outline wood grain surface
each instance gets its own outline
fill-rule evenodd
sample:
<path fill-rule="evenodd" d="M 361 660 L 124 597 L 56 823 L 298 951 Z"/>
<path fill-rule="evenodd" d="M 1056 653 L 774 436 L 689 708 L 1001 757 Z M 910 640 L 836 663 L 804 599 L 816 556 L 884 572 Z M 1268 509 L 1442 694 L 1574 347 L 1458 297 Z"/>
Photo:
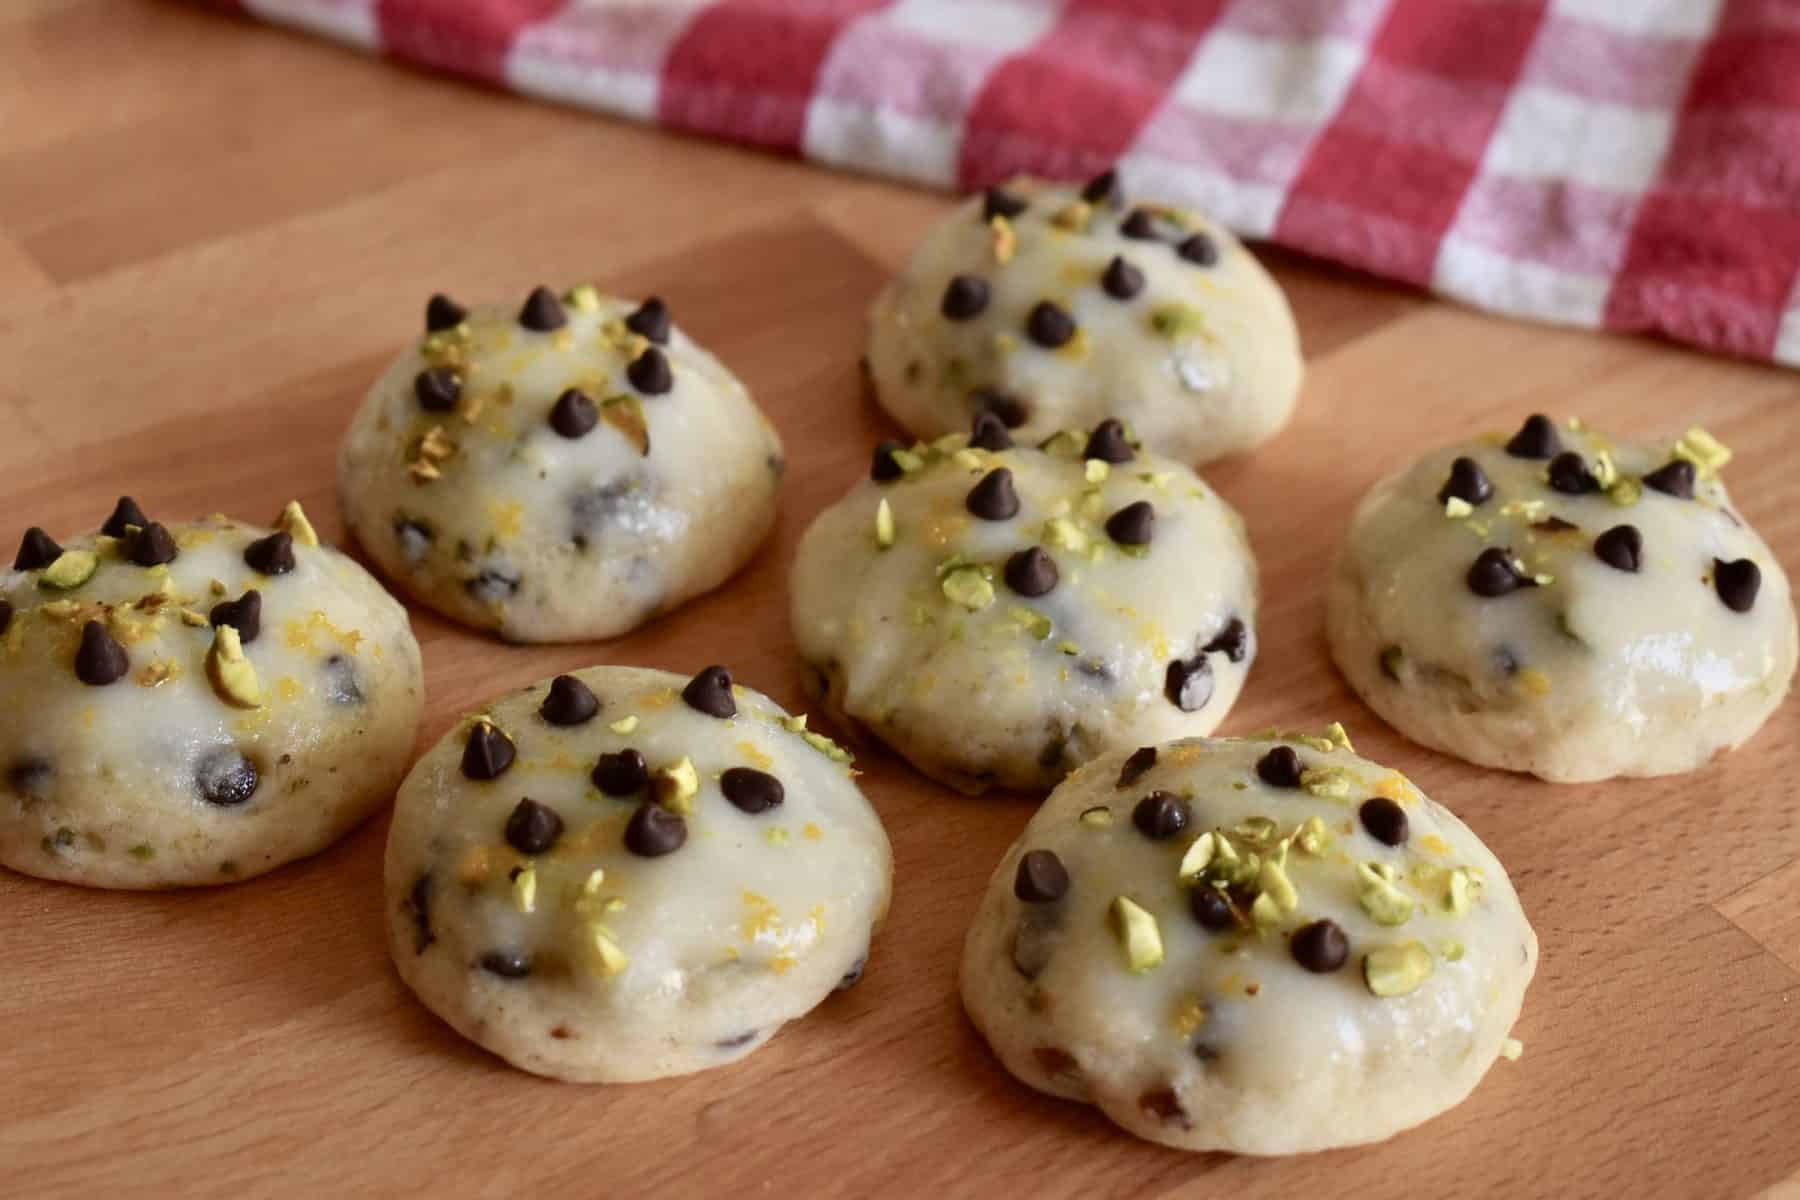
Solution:
<path fill-rule="evenodd" d="M 896 845 L 897 897 L 862 986 L 833 998 L 742 1064 L 672 1081 L 615 1088 L 561 1085 L 520 1074 L 462 1040 L 415 1002 L 388 965 L 378 915 L 384 816 L 315 858 L 243 886 L 168 894 L 108 894 L 0 876 L 7 951 L 0 973 L 0 1194 L 393 1195 L 433 1191 L 492 1196 L 1045 1194 L 1741 1196 L 1791 1187 L 1800 1168 L 1800 810 L 1796 702 L 1789 700 L 1750 746 L 1688 777 L 1563 788 L 1467 766 L 1411 746 L 1373 719 L 1330 668 L 1321 632 L 1323 571 L 1359 493 L 1418 449 L 1542 409 L 1630 433 L 1671 435 L 1700 420 L 1738 449 L 1729 484 L 1791 573 L 1800 563 L 1800 379 L 1654 344 L 1512 323 L 1271 254 L 1297 311 L 1310 364 L 1294 424 L 1256 455 L 1207 472 L 1247 517 L 1265 581 L 1261 656 L 1225 732 L 1345 721 L 1363 752 L 1402 769 L 1468 820 L 1509 866 L 1542 941 L 1543 963 L 1518 1029 L 1525 1057 L 1498 1065 L 1465 1106 L 1383 1146 L 1275 1162 L 1177 1153 L 1132 1140 L 1089 1110 L 1032 1093 L 997 1067 L 959 1010 L 954 964 L 986 874 L 1032 810 L 1027 797 L 968 800 L 932 786 L 879 749 L 863 753 L 864 783 Z M 857 477 L 887 423 L 861 395 L 856 364 L 866 303 L 945 200 L 767 157 L 612 123 L 419 74 L 186 6 L 121 0 L 8 0 L 0 20 L 0 544 L 37 522 L 59 535 L 94 528 L 126 490 L 156 513 L 268 516 L 294 495 L 335 540 L 334 445 L 378 367 L 414 332 L 427 293 L 512 298 L 539 281 L 666 295 L 683 325 L 743 375 L 788 442 L 791 466 L 777 535 L 726 589 L 603 646 L 512 649 L 416 612 L 431 697 L 421 745 L 486 696 L 565 668 L 608 660 L 690 670 L 719 659 L 790 707 L 802 701 L 783 588 L 795 541 L 811 517 Z"/>

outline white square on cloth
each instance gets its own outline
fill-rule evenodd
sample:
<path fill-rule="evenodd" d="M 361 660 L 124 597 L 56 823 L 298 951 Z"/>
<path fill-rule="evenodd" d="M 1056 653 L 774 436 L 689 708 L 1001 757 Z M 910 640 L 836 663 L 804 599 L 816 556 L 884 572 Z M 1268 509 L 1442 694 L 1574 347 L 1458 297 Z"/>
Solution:
<path fill-rule="evenodd" d="M 948 41 L 1005 54 L 1024 49 L 1037 41 L 1056 24 L 1062 4 L 1027 0 L 983 0 L 978 4 L 963 0 L 899 0 L 893 6 L 863 19 L 880 21 L 935 40 Z"/>
<path fill-rule="evenodd" d="M 1174 99 L 1190 107 L 1233 115 L 1274 118 L 1311 123 L 1324 121 L 1335 113 L 1364 59 L 1364 48 L 1337 37 L 1290 41 L 1248 35 L 1225 29 L 1214 29 L 1175 86 Z"/>
<path fill-rule="evenodd" d="M 1485 156 L 1484 171 L 1530 178 L 1565 177 L 1590 186 L 1629 191 L 1643 190 L 1652 182 L 1665 155 L 1673 127 L 1672 114 L 1577 97 L 1528 82 L 1517 87 L 1508 100 Z"/>

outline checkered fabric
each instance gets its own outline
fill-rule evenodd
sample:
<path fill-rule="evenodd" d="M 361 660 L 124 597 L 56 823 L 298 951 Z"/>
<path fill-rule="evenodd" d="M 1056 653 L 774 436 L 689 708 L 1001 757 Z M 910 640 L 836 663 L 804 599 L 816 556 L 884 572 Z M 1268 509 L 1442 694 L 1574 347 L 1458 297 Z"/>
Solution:
<path fill-rule="evenodd" d="M 235 0 L 254 15 L 551 99 L 939 187 L 973 189 L 1021 172 L 1079 178 L 1117 161 L 1134 189 L 1205 209 L 1239 231 L 1502 312 L 1582 326 L 1657 333 L 1719 351 L 1800 366 L 1800 0 L 563 0 Z"/>

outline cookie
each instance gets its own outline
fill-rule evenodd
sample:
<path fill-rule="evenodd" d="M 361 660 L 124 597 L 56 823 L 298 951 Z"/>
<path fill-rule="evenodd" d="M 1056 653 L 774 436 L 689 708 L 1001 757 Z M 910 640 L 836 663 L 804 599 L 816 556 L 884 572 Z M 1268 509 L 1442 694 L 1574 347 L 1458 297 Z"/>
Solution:
<path fill-rule="evenodd" d="M 560 298 L 540 286 L 522 304 L 468 310 L 440 295 L 427 306 L 425 334 L 387 369 L 350 425 L 338 462 L 342 508 L 359 542 L 385 575 L 413 597 L 452 619 L 520 643 L 612 637 L 723 582 L 751 556 L 772 525 L 784 463 L 779 437 L 735 376 L 673 323 L 668 307 L 655 297 L 637 305 L 580 285 Z"/>
<path fill-rule="evenodd" d="M 288 504 L 271 530 L 219 517 L 167 525 L 151 519 L 127 496 L 98 533 L 58 543 L 36 526 L 25 533 L 11 571 L 0 577 L 0 861 L 29 875 L 102 888 L 151 888 L 228 883 L 252 877 L 325 848 L 387 801 L 407 766 L 423 699 L 420 654 L 403 609 L 354 561 L 320 542 L 299 504 Z"/>
<path fill-rule="evenodd" d="M 1255 655 L 1256 570 L 1239 516 L 1189 468 L 1136 448 L 1118 421 L 1106 420 L 1089 432 L 1057 434 L 1040 446 L 1017 443 L 991 414 L 981 416 L 971 431 L 907 449 L 885 442 L 876 450 L 869 477 L 816 519 L 798 548 L 790 586 L 793 631 L 813 689 L 846 724 L 861 725 L 933 778 L 970 793 L 991 787 L 1048 789 L 1074 767 L 1116 747 L 1212 731 L 1233 704 Z"/>
<path fill-rule="evenodd" d="M 1184 1149 L 1271 1155 L 1315 1151 L 1384 1139 L 1460 1104 L 1499 1056 L 1518 1057 L 1509 1035 L 1537 963 L 1537 942 L 1503 867 L 1472 831 L 1399 774 L 1355 755 L 1340 726 L 1321 737 L 1282 734 L 1259 739 L 1189 739 L 1096 758 L 1052 793 L 993 873 L 965 944 L 960 985 L 969 1016 L 1011 1074 L 1040 1092 L 1097 1105 L 1112 1122 L 1141 1138 Z"/>
<path fill-rule="evenodd" d="M 1328 586 L 1328 626 L 1333 657 L 1349 683 L 1372 709 L 1412 740 L 1478 764 L 1569 782 L 1687 772 L 1751 737 L 1786 695 L 1796 664 L 1796 624 L 1786 576 L 1766 545 L 1734 509 L 1718 473 L 1731 452 L 1697 427 L 1672 443 L 1621 442 L 1572 422 L 1561 428 L 1537 414 L 1514 435 L 1496 435 L 1436 450 L 1373 488 L 1357 509 Z"/>
<path fill-rule="evenodd" d="M 857 982 L 891 895 L 891 854 L 880 820 L 854 783 L 849 754 L 716 666 L 689 678 L 633 667 L 593 667 L 513 692 L 463 721 L 419 761 L 400 790 L 386 853 L 386 920 L 390 950 L 402 977 L 426 1005 L 465 1036 L 526 1071 L 578 1082 L 628 1082 L 692 1072 L 742 1059 L 833 992 Z"/>
<path fill-rule="evenodd" d="M 1062 428 L 1087 427 L 1110 415 L 1125 420 L 1152 451 L 1191 464 L 1250 449 L 1274 436 L 1291 416 L 1303 370 L 1295 324 L 1285 297 L 1272 278 L 1233 235 L 1197 212 L 1122 196 L 1113 171 L 1079 188 L 1021 179 L 967 200 L 930 231 L 903 270 L 882 290 L 871 311 L 867 368 L 878 402 L 913 436 L 927 440 L 964 428 L 984 410 L 999 415 L 1021 441 L 1035 442 Z"/>

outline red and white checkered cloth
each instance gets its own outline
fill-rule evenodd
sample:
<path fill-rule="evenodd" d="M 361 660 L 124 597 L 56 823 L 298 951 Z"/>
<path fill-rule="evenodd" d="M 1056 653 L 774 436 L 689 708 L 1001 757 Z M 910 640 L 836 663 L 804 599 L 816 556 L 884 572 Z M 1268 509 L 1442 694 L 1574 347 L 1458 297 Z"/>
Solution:
<path fill-rule="evenodd" d="M 1589 327 L 1655 332 L 1725 352 L 1800 366 L 1800 0 L 320 0 L 233 0 L 254 14 L 543 97 L 938 186 L 973 189 L 1018 172 L 1079 178 L 1117 161 L 1134 190 L 1206 209 L 1234 229 L 1502 312 Z"/>

